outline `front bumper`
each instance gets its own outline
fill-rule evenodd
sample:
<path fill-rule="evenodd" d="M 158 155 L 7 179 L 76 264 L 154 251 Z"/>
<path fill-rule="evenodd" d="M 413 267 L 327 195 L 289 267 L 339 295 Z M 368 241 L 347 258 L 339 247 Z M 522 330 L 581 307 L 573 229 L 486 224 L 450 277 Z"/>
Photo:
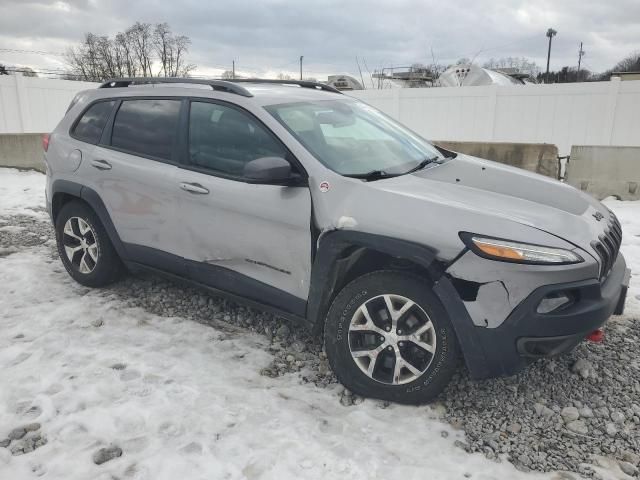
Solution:
<path fill-rule="evenodd" d="M 599 328 L 613 314 L 623 314 L 630 273 L 626 266 L 623 256 L 619 255 L 614 269 L 605 282 L 580 282 L 574 285 L 558 285 L 546 287 L 537 290 L 513 313 L 518 315 L 513 320 L 513 333 L 517 336 L 516 345 L 517 352 L 521 357 L 538 358 L 555 356 L 569 351 L 582 341 L 589 333 Z M 536 313 L 536 307 L 542 298 L 549 293 L 558 291 L 570 291 L 575 293 L 577 299 L 575 304 L 557 313 L 541 314 Z"/>
<path fill-rule="evenodd" d="M 622 314 L 630 273 L 626 266 L 623 255 L 619 254 L 609 276 L 602 283 L 596 279 L 543 286 L 536 289 L 513 310 L 502 324 L 494 329 L 474 325 L 459 328 L 456 324 L 456 331 L 472 378 L 482 378 L 515 374 L 536 358 L 555 356 L 569 351 L 582 341 L 590 333 L 602 326 L 613 313 Z M 571 292 L 575 302 L 566 308 L 546 314 L 537 313 L 537 308 L 542 298 L 554 292 Z M 457 307 L 450 304 L 448 308 L 450 314 L 459 315 L 468 314 Z M 446 289 L 441 286 L 438 293 L 446 293 Z"/>

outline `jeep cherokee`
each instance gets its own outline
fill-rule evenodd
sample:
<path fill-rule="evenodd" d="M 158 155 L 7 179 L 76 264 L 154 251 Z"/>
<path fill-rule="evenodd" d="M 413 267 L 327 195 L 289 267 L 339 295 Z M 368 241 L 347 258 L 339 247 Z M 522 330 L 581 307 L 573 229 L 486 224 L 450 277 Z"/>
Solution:
<path fill-rule="evenodd" d="M 622 314 L 629 276 L 620 248 L 623 232 L 614 214 L 595 199 L 563 183 L 527 171 L 449 151 L 433 145 L 375 109 L 328 86 L 312 82 L 251 80 L 115 79 L 76 96 L 62 121 L 45 140 L 48 208 L 55 227 L 60 258 L 70 275 L 81 284 L 99 288 L 117 279 L 122 272 L 148 270 L 191 283 L 309 325 L 323 339 L 329 363 L 340 381 L 356 394 L 407 403 L 428 402 L 446 386 L 462 355 L 472 378 L 514 374 L 535 359 L 567 352 L 597 329 L 613 314 Z"/>

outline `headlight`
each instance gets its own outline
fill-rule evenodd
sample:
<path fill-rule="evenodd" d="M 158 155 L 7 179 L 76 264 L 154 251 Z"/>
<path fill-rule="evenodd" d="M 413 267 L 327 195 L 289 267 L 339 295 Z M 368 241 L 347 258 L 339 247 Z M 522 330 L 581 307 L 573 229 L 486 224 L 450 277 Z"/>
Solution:
<path fill-rule="evenodd" d="M 537 245 L 516 242 L 466 233 L 461 233 L 460 236 L 467 246 L 475 253 L 483 257 L 496 260 L 519 263 L 534 264 L 572 264 L 584 261 L 578 254 L 568 250 Z"/>

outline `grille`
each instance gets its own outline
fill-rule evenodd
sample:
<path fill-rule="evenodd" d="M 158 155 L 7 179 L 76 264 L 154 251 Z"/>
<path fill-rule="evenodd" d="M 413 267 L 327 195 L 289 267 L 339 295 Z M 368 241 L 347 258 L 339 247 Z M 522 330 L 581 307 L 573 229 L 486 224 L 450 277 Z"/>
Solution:
<path fill-rule="evenodd" d="M 607 278 L 617 258 L 622 240 L 622 231 L 621 226 L 616 216 L 611 212 L 610 222 L 598 239 L 592 242 L 592 246 L 600 257 L 600 280 L 602 281 Z"/>

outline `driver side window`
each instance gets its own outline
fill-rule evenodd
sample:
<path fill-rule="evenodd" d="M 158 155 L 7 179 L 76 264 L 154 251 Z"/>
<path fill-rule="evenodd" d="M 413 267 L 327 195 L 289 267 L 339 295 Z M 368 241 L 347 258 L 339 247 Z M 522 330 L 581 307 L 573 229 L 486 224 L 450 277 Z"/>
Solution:
<path fill-rule="evenodd" d="M 204 102 L 191 102 L 189 125 L 189 154 L 191 164 L 203 168 L 226 175 L 242 177 L 245 165 L 249 162 L 262 157 L 278 157 L 285 158 L 286 150 L 265 128 L 249 115 L 237 109 L 219 104 Z"/>

